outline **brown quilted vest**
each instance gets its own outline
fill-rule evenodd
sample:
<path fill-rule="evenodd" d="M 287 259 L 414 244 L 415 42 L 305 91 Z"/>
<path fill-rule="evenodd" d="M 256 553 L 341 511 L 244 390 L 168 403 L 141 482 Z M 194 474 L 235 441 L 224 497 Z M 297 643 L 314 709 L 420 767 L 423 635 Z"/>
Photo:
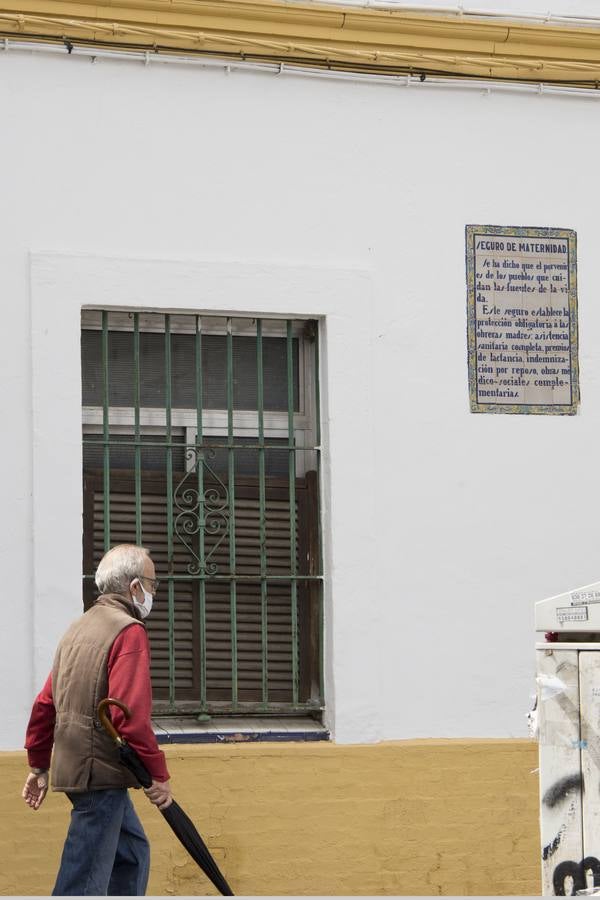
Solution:
<path fill-rule="evenodd" d="M 131 600 L 118 594 L 107 594 L 99 597 L 93 606 L 71 625 L 58 646 L 55 657 L 52 678 L 52 689 L 56 715 L 51 772 L 52 790 L 74 792 L 112 788 L 139 787 L 138 781 L 119 763 L 118 750 L 97 719 L 98 702 L 108 696 L 107 662 L 112 644 L 121 631 L 140 620 Z"/>

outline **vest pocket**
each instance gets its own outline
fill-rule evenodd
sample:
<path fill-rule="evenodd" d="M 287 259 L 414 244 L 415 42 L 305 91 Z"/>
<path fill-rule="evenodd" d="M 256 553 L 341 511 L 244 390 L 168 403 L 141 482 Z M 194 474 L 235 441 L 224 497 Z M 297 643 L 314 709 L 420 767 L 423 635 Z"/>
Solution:
<path fill-rule="evenodd" d="M 57 720 L 54 732 L 54 748 L 51 767 L 51 782 L 54 790 L 81 792 L 86 790 L 89 783 L 92 758 L 92 722 L 84 717 L 80 718 L 73 718 L 66 716 L 60 716 Z"/>

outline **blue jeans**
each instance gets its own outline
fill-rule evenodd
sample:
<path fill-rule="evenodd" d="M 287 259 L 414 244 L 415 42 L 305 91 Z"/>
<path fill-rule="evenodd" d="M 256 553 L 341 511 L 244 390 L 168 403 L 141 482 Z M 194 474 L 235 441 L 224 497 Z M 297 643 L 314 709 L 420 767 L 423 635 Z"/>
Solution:
<path fill-rule="evenodd" d="M 149 874 L 150 852 L 148 842 L 130 799 L 126 788 L 100 790 L 67 794 L 73 806 L 70 825 L 64 847 L 53 896 L 88 895 L 141 896 L 145 894 Z"/>

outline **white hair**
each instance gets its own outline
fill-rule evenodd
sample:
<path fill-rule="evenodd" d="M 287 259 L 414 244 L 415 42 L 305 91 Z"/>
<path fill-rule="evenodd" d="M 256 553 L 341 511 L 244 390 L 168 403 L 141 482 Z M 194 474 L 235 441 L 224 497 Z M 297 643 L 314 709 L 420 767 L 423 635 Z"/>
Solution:
<path fill-rule="evenodd" d="M 124 594 L 128 592 L 131 581 L 142 575 L 145 564 L 149 557 L 149 551 L 145 548 L 132 544 L 122 544 L 114 547 L 105 554 L 101 560 L 96 571 L 95 582 L 101 594 L 108 593 L 119 593 Z"/>

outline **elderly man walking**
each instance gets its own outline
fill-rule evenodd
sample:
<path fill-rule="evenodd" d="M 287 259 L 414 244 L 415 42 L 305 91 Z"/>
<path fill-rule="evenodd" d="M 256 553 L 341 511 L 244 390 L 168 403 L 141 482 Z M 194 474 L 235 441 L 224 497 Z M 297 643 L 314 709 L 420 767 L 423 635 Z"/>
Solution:
<path fill-rule="evenodd" d="M 96 719 L 98 701 L 108 696 L 122 700 L 133 713 L 128 721 L 117 708 L 111 713 L 115 727 L 138 754 L 154 780 L 152 786 L 145 791 L 150 801 L 162 810 L 173 802 L 164 755 L 159 749 L 151 725 L 152 701 L 148 636 L 143 621 L 150 612 L 157 587 L 154 565 L 147 550 L 130 544 L 115 546 L 102 558 L 96 573 L 96 584 L 101 594 L 92 607 L 71 625 L 57 647 L 53 669 L 33 705 L 25 742 L 31 769 L 21 795 L 33 810 L 38 810 L 48 790 L 48 768 L 52 757 L 51 780 L 53 790 L 65 792 L 72 804 L 71 819 L 53 895 L 145 895 L 149 870 L 149 844 L 128 794 L 128 787 L 139 787 L 131 774 L 119 764 L 117 750 Z"/>

